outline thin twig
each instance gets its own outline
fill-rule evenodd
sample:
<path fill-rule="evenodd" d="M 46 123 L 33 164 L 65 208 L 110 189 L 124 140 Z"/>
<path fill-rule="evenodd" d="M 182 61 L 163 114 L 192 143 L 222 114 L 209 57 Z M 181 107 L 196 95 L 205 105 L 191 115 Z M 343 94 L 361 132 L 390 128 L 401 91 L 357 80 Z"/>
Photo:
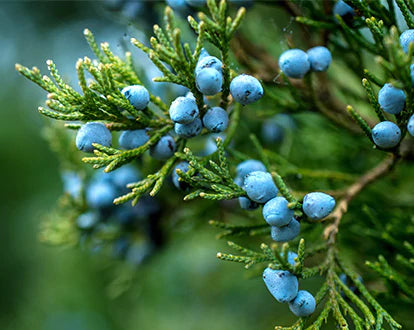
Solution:
<path fill-rule="evenodd" d="M 396 155 L 392 154 L 381 162 L 375 167 L 367 172 L 363 175 L 354 183 L 347 188 L 344 197 L 339 201 L 332 214 L 324 220 L 334 220 L 334 222 L 325 228 L 324 233 L 324 237 L 328 242 L 328 244 L 332 244 L 335 242 L 336 236 L 340 222 L 343 216 L 347 211 L 350 203 L 364 188 L 379 178 L 390 172 L 394 167 L 397 162 L 400 158 Z"/>

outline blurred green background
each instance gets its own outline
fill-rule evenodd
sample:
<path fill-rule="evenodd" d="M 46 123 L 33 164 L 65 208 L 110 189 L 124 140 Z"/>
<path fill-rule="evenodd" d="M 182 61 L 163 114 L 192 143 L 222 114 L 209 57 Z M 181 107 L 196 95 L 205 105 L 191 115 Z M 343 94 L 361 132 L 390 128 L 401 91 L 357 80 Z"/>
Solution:
<path fill-rule="evenodd" d="M 144 30 L 148 28 L 139 15 L 130 21 L 104 9 L 104 2 L 84 1 L 75 2 L 57 1 L 1 2 L 0 4 L 0 102 L 1 169 L 2 177 L 1 183 L 0 274 L 0 329 L 15 330 L 39 330 L 186 329 L 272 329 L 275 324 L 289 325 L 295 320 L 287 305 L 278 304 L 267 291 L 260 277 L 248 277 L 242 266 L 218 261 L 215 257 L 216 251 L 228 251 L 225 242 L 215 240 L 216 231 L 207 225 L 202 209 L 197 220 L 191 219 L 173 229 L 168 246 L 141 267 L 132 281 L 130 290 L 113 299 L 114 278 L 122 282 L 123 266 L 76 249 L 47 247 L 38 241 L 39 225 L 44 214 L 52 209 L 62 190 L 57 159 L 40 133 L 45 122 L 35 109 L 44 101 L 45 92 L 17 74 L 13 68 L 16 61 L 28 67 L 37 66 L 42 72 L 46 72 L 46 60 L 52 58 L 66 79 L 76 85 L 75 61 L 79 58 L 91 54 L 81 33 L 86 26 L 93 31 L 99 41 L 107 41 L 118 51 L 129 37 L 138 33 L 136 24 Z M 368 159 L 364 158 L 370 147 L 359 137 L 349 137 L 341 130 L 317 116 L 310 114 L 297 118 L 301 130 L 294 139 L 300 146 L 292 149 L 291 158 L 296 163 L 319 169 L 321 165 L 349 172 L 362 172 L 380 159 L 378 152 Z M 356 203 L 354 216 L 364 202 L 379 209 L 387 202 L 391 207 L 398 208 L 411 199 L 412 180 L 406 180 L 404 185 L 398 178 L 402 176 L 414 178 L 414 170 L 406 165 L 390 179 L 376 186 Z M 274 40 L 275 36 L 293 32 L 290 19 L 276 10 L 270 15 L 266 6 L 251 16 L 250 27 L 259 19 L 271 28 L 259 36 L 273 51 L 285 46 L 285 39 Z M 370 249 L 373 255 L 377 254 L 376 246 L 367 241 L 363 246 L 346 252 L 351 256 Z M 302 288 L 315 292 L 319 280 L 301 282 Z M 344 245 L 358 246 L 360 240 L 355 240 L 352 233 L 344 238 Z M 256 120 L 254 113 L 247 114 L 243 126 Z M 404 319 L 410 309 L 402 309 L 399 315 Z M 315 180 L 307 183 L 317 187 L 324 184 Z M 352 227 L 352 214 L 343 221 Z M 254 30 L 244 29 L 249 34 L 254 34 Z M 305 140 L 307 153 L 302 153 Z"/>

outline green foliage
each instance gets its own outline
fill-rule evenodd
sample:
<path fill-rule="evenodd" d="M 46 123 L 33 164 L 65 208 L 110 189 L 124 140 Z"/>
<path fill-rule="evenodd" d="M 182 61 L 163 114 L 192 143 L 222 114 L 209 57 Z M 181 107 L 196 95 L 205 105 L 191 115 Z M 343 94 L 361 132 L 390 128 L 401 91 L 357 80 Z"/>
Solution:
<path fill-rule="evenodd" d="M 246 195 L 245 191 L 234 182 L 229 170 L 229 164 L 225 155 L 224 144 L 221 138 L 217 138 L 218 162 L 207 159 L 200 161 L 196 158 L 188 148 L 184 149 L 184 154 L 177 154 L 178 157 L 189 162 L 190 167 L 188 172 L 184 172 L 178 169 L 177 172 L 181 180 L 187 183 L 196 190 L 184 197 L 184 200 L 190 200 L 199 197 L 214 200 L 228 200 Z M 211 170 L 206 167 L 208 165 L 211 169 Z"/>
<path fill-rule="evenodd" d="M 290 327 L 276 327 L 276 329 L 300 329 L 304 328 L 311 329 L 319 329 L 325 323 L 331 314 L 340 327 L 346 329 L 352 324 L 357 329 L 368 329 L 372 327 L 381 329 L 385 320 L 393 330 L 401 327 L 377 301 L 362 283 L 359 275 L 347 267 L 341 258 L 335 246 L 316 246 L 308 252 L 305 249 L 305 240 L 301 239 L 298 246 L 294 266 L 287 261 L 287 253 L 290 245 L 286 243 L 280 246 L 273 243 L 270 247 L 263 242 L 260 247 L 262 252 L 256 252 L 231 242 L 227 242 L 229 246 L 244 255 L 237 255 L 222 253 L 217 253 L 217 258 L 222 260 L 240 263 L 244 264 L 246 269 L 260 263 L 267 263 L 273 269 L 287 270 L 300 279 L 318 276 L 324 277 L 325 281 L 320 288 L 315 298 L 318 306 L 322 306 L 317 317 L 309 323 L 310 317 L 300 319 Z M 257 235 L 257 227 L 239 227 L 211 222 L 214 226 L 227 229 L 221 236 L 235 235 Z M 304 260 L 315 253 L 323 253 L 325 257 L 320 264 L 310 267 L 305 267 Z M 351 283 L 346 284 L 339 278 L 339 274 L 344 274 L 351 279 Z M 360 294 L 353 293 L 350 285 L 355 285 Z M 403 282 L 393 280 L 407 289 Z M 346 320 L 346 315 L 350 317 L 350 321 Z M 263 231 L 262 235 L 269 234 Z"/>
<path fill-rule="evenodd" d="M 414 218 L 412 217 L 407 221 L 404 215 L 402 220 L 407 223 L 402 229 L 394 222 L 385 225 L 377 221 L 375 213 L 373 210 L 365 206 L 363 210 L 369 220 L 373 225 L 373 230 L 367 232 L 367 236 L 374 236 L 380 237 L 383 242 L 394 249 L 392 257 L 388 257 L 392 260 L 392 266 L 385 256 L 380 254 L 376 262 L 366 261 L 366 265 L 383 278 L 389 290 L 389 294 L 398 295 L 404 300 L 410 303 L 414 302 L 414 293 L 412 289 L 413 285 L 412 277 L 410 275 L 414 268 L 414 250 L 412 245 L 409 241 L 414 229 Z"/>
<path fill-rule="evenodd" d="M 274 71 L 272 53 L 245 38 L 243 32 L 235 34 L 247 12 L 241 7 L 234 16 L 229 16 L 226 1 L 207 0 L 209 14 L 200 12 L 197 20 L 190 16 L 187 21 L 197 36 L 194 46 L 182 40 L 182 30 L 170 7 L 165 8 L 162 27 L 155 25 L 150 47 L 134 38 L 130 42 L 145 52 L 163 75 L 153 81 L 183 85 L 192 92 L 202 115 L 209 108 L 195 84 L 194 70 L 202 48 L 208 45 L 218 51 L 223 65 L 223 86 L 220 98 L 209 98 L 230 113 L 230 124 L 225 137 L 216 139 L 217 151 L 208 156 L 198 156 L 187 139 L 177 139 L 178 151 L 140 181 L 129 183 L 130 192 L 114 200 L 115 205 L 131 201 L 133 205 L 148 192 L 152 197 L 159 193 L 175 165 L 182 159 L 189 163 L 189 171 L 177 170 L 178 178 L 190 187 L 183 200 L 188 201 L 198 198 L 219 202 L 246 196 L 246 192 L 233 181 L 237 161 L 257 157 L 265 164 L 281 194 L 289 201 L 289 207 L 295 211 L 295 217 L 302 222 L 302 232 L 296 248 L 298 256 L 293 266 L 287 260 L 290 244 L 260 243 L 260 251 L 248 248 L 250 240 L 269 240 L 269 227 L 258 214 L 242 215 L 247 223 L 234 223 L 232 214 L 221 221 L 210 221 L 211 225 L 222 230 L 218 238 L 236 237 L 242 243 L 228 242 L 229 247 L 236 251 L 238 255 L 219 252 L 216 256 L 221 260 L 242 263 L 247 268 L 263 269 L 267 265 L 273 268 L 287 270 L 301 279 L 316 278 L 322 281 L 316 296 L 318 308 L 313 316 L 299 319 L 290 328 L 276 326 L 276 329 L 319 329 L 331 318 L 340 329 L 383 329 L 386 322 L 391 329 L 402 328 L 381 304 L 381 298 L 359 279 L 356 269 L 358 260 L 347 258 L 339 241 L 339 228 L 351 202 L 370 184 L 391 172 L 400 161 L 409 161 L 412 157 L 412 141 L 405 139 L 395 148 L 385 151 L 391 155 L 369 169 L 373 162 L 369 155 L 362 174 L 330 169 L 319 165 L 316 169 L 299 166 L 271 146 L 266 147 L 243 119 L 253 109 L 260 118 L 273 115 L 281 110 L 292 113 L 313 112 L 318 113 L 340 128 L 344 136 L 365 133 L 372 146 L 371 128 L 377 121 L 390 120 L 391 116 L 383 113 L 376 97 L 376 89 L 387 81 L 404 90 L 408 98 L 404 111 L 392 118 L 401 128 L 403 137 L 407 136 L 407 121 L 413 113 L 413 91 L 410 70 L 413 51 L 412 44 L 407 54 L 401 49 L 394 8 L 388 8 L 377 1 L 364 2 L 353 0 L 347 1 L 357 12 L 350 23 L 339 16 L 333 17 L 331 3 L 322 1 L 276 3 L 292 15 L 304 35 L 302 42 L 308 47 L 325 43 L 347 68 L 346 74 L 363 84 L 355 92 L 333 75 L 311 72 L 301 82 Z M 80 122 L 103 121 L 111 131 L 150 128 L 150 139 L 143 146 L 127 151 L 95 144 L 94 156 L 82 158 L 84 162 L 109 172 L 144 156 L 147 151 L 172 129 L 173 123 L 168 117 L 168 105 L 157 96 L 150 95 L 151 104 L 145 109 L 138 111 L 121 95 L 120 88 L 143 83 L 134 70 L 131 53 L 126 53 L 124 60 L 114 55 L 106 42 L 98 46 L 91 32 L 85 29 L 85 37 L 96 57 L 78 60 L 76 67 L 82 94 L 65 83 L 51 60 L 47 62 L 51 77 L 43 76 L 37 68 L 29 69 L 16 64 L 17 71 L 48 92 L 47 108 L 39 106 L 39 112 L 50 118 L 65 121 L 68 129 L 79 129 Z M 389 226 L 382 225 L 368 209 L 364 208 L 373 228 L 357 230 L 367 236 L 381 239 L 399 251 L 392 263 L 380 254 L 377 262 L 367 262 L 367 266 L 384 279 L 390 292 L 397 293 L 412 304 L 414 296 L 410 273 L 413 269 L 414 249 L 400 229 L 404 221 L 398 219 Z M 42 239 L 54 244 L 75 244 L 80 241 L 73 224 L 77 216 L 87 208 L 84 201 L 72 201 L 66 196 L 43 228 Z M 232 77 L 242 72 L 236 72 L 231 47 L 236 40 L 238 45 L 232 49 L 234 57 L 262 80 L 266 94 L 260 109 L 253 105 L 243 108 L 232 101 L 229 88 Z M 302 210 L 302 197 L 312 189 L 322 190 L 334 196 L 338 202 L 334 211 L 319 223 L 308 221 Z M 409 1 L 397 0 L 408 27 L 413 27 L 413 4 Z M 66 146 L 57 137 L 62 131 L 49 131 L 54 151 L 61 155 Z M 71 156 L 62 160 L 65 168 L 76 167 L 77 159 Z M 116 229 L 103 232 L 103 238 L 112 242 L 117 235 Z M 358 100 L 352 105 L 344 104 L 342 99 L 351 96 Z M 372 35 L 370 40 L 360 31 L 366 27 Z M 348 285 L 339 278 L 344 273 L 350 281 Z M 412 234 L 413 216 L 406 232 Z M 302 145 L 293 147 L 297 153 L 306 148 Z M 263 65 L 252 69 L 255 61 Z M 87 82 L 85 72 L 94 79 Z M 307 185 L 308 180 L 319 186 Z"/>

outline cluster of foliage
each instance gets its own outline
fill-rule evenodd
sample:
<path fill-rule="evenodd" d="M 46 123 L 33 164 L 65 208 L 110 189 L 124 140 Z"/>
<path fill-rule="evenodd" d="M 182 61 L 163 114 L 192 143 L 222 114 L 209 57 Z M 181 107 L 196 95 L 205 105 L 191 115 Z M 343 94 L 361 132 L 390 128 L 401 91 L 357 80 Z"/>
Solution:
<path fill-rule="evenodd" d="M 287 200 L 289 209 L 301 225 L 301 232 L 288 239 L 291 243 L 271 242 L 271 229 L 259 212 L 237 211 L 227 212 L 221 221 L 210 221 L 211 225 L 221 230 L 220 238 L 235 237 L 240 243 L 229 242 L 229 247 L 238 254 L 219 252 L 216 256 L 222 260 L 243 263 L 246 269 L 287 271 L 298 279 L 321 278 L 323 282 L 315 296 L 316 310 L 313 314 L 300 317 L 291 327 L 278 329 L 320 329 L 330 316 L 340 328 L 381 329 L 387 324 L 392 330 L 402 327 L 380 303 L 382 297 L 369 289 L 355 270 L 357 261 L 346 258 L 338 242 L 341 221 L 347 213 L 350 204 L 365 187 L 391 172 L 396 166 L 413 158 L 413 140 L 409 137 L 410 119 L 414 112 L 411 68 L 413 45 L 409 40 L 402 43 L 393 1 L 386 6 L 379 1 L 363 2 L 356 0 L 334 3 L 323 1 L 284 1 L 266 4 L 280 6 L 293 16 L 302 34 L 302 40 L 288 39 L 289 49 L 302 42 L 308 48 L 321 44 L 331 51 L 334 60 L 347 67 L 351 79 L 361 79 L 363 94 L 344 84 L 338 77 L 306 68 L 299 75 L 291 74 L 280 57 L 278 66 L 276 56 L 238 31 L 247 10 L 241 7 L 231 16 L 233 9 L 224 1 L 208 0 L 205 7 L 199 7 L 198 20 L 188 15 L 188 22 L 196 35 L 195 42 L 183 42 L 181 23 L 169 6 L 164 11 L 164 26 L 154 25 L 154 35 L 148 44 L 133 38 L 131 43 L 145 52 L 163 75 L 153 81 L 184 86 L 194 99 L 201 117 L 214 106 L 220 106 L 229 116 L 229 128 L 211 144 L 212 134 L 205 128 L 196 139 L 171 134 L 176 150 L 166 157 L 153 157 L 159 144 L 174 128 L 169 103 L 155 93 L 148 93 L 149 104 L 136 108 L 121 91 L 128 86 L 143 85 L 144 79 L 137 73 L 131 52 L 126 52 L 124 58 L 114 55 L 107 43 L 98 44 L 89 29 L 83 33 L 97 59 L 86 58 L 78 60 L 76 67 L 81 90 L 70 86 L 63 80 L 52 61 L 47 62 L 51 77 L 42 75 L 38 69 L 15 65 L 18 71 L 48 92 L 47 107 L 39 107 L 39 112 L 48 117 L 65 122 L 64 126 L 53 123 L 47 130 L 47 135 L 54 149 L 61 158 L 64 171 L 79 176 L 81 182 L 75 193 L 70 188 L 43 226 L 42 239 L 53 244 L 91 245 L 106 248 L 127 241 L 118 254 L 137 264 L 162 245 L 172 210 L 188 207 L 162 197 L 168 177 L 172 174 L 177 187 L 185 190 L 184 202 L 196 199 L 212 200 L 216 208 L 223 207 L 224 200 L 242 199 L 265 203 L 276 194 L 263 201 L 254 199 L 248 189 L 240 187 L 236 182 L 237 164 L 255 157 L 260 159 L 278 193 Z M 295 125 L 282 119 L 281 114 L 305 112 L 318 112 L 350 135 L 365 133 L 367 143 L 374 147 L 373 153 L 383 153 L 384 158 L 363 174 L 352 174 L 326 169 L 307 169 L 293 163 L 272 147 L 281 139 L 288 139 Z M 395 215 L 395 220 L 386 225 L 378 221 L 376 211 L 365 206 L 361 211 L 355 231 L 364 241 L 364 236 L 380 239 L 381 243 L 398 251 L 395 260 L 388 260 L 381 254 L 375 262 L 367 262 L 368 267 L 384 279 L 388 290 L 387 297 L 393 296 L 409 304 L 414 303 L 413 282 L 409 275 L 413 268 L 414 249 L 410 241 L 414 218 L 406 213 Z M 116 205 L 132 202 L 127 212 L 136 212 L 125 222 L 120 221 L 119 207 L 97 207 L 88 198 L 88 190 L 96 175 L 81 165 L 80 152 L 76 150 L 71 131 L 82 129 L 87 122 L 99 122 L 115 136 L 120 131 L 146 130 L 149 138 L 141 144 L 127 149 L 93 142 L 94 154 L 81 159 L 96 170 L 103 168 L 115 183 L 116 173 L 128 166 L 140 168 L 144 178 L 126 182 L 114 200 Z M 204 47 L 216 53 L 221 63 L 221 92 L 204 98 L 195 71 Z M 337 206 L 330 212 L 314 219 L 306 209 L 304 197 L 311 189 L 302 178 L 317 178 L 320 185 L 317 189 L 334 197 Z M 264 90 L 263 98 L 255 104 L 242 105 L 232 91 L 231 83 L 239 75 L 247 72 L 260 80 Z M 243 121 L 244 113 L 256 111 L 270 118 L 263 123 L 263 142 Z M 390 137 L 376 134 L 378 121 L 394 125 L 399 131 L 398 141 L 388 144 Z M 375 92 L 379 87 L 388 88 L 404 99 L 398 111 L 388 110 L 387 105 L 396 103 L 393 93 L 385 101 Z M 412 1 L 398 0 L 397 4 L 408 27 L 414 28 Z M 86 212 L 100 211 L 98 220 L 83 222 L 79 220 Z M 142 210 L 156 194 L 160 199 L 155 212 Z M 248 245 L 258 237 L 263 241 L 256 250 Z M 207 143 L 209 151 L 197 151 L 200 143 Z M 353 102 L 362 108 L 361 113 L 347 103 Z M 144 254 L 139 246 L 144 240 L 146 249 Z M 293 260 L 288 260 L 294 249 L 296 254 Z M 175 167 L 185 161 L 187 167 Z M 246 138 L 245 127 L 252 133 Z M 338 94 L 348 99 L 344 104 Z M 323 147 L 323 138 L 318 143 Z"/>

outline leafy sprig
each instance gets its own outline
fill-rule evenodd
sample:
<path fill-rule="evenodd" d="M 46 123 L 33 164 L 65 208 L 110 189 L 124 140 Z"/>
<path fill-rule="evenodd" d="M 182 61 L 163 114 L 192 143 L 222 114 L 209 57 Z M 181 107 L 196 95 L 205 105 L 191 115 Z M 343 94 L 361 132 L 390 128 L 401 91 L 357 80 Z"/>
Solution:
<path fill-rule="evenodd" d="M 94 61 L 86 57 L 77 61 L 76 66 L 80 86 L 83 94 L 81 94 L 64 82 L 52 60 L 47 61 L 50 76 L 42 75 L 36 67 L 29 69 L 19 64 L 15 64 L 17 71 L 38 85 L 49 93 L 46 103 L 49 109 L 39 106 L 39 111 L 43 114 L 54 119 L 69 121 L 104 121 L 108 123 L 108 128 L 125 129 L 141 128 L 151 126 L 159 127 L 165 125 L 166 121 L 154 112 L 147 109 L 140 111 L 134 109 L 128 101 L 121 95 L 120 88 L 130 85 L 141 83 L 132 67 L 131 54 L 127 52 L 125 62 L 112 53 L 107 43 L 102 43 L 100 50 L 91 32 L 86 29 L 84 34 L 93 51 L 101 62 Z M 166 105 L 157 97 L 151 94 L 150 99 L 156 106 L 166 110 Z M 86 79 L 85 70 L 94 78 L 88 83 Z"/>
<path fill-rule="evenodd" d="M 54 119 L 67 121 L 67 128 L 78 129 L 81 125 L 77 122 L 103 121 L 109 129 L 115 131 L 144 128 L 149 129 L 150 139 L 143 145 L 133 150 L 125 150 L 94 144 L 94 156 L 82 158 L 85 163 L 92 164 L 95 169 L 105 167 L 105 172 L 109 172 L 139 157 L 157 143 L 161 137 L 172 129 L 173 123 L 167 117 L 169 107 L 158 97 L 150 93 L 151 106 L 137 111 L 120 92 L 121 88 L 130 85 L 143 85 L 134 70 L 131 53 L 127 52 L 124 60 L 113 54 L 107 43 L 97 44 L 93 35 L 89 30 L 85 28 L 84 35 L 97 60 L 92 60 L 87 57 L 78 60 L 76 67 L 82 94 L 64 82 L 55 65 L 50 59 L 47 63 L 51 77 L 43 76 L 37 68 L 29 69 L 17 63 L 16 69 L 23 75 L 37 84 L 49 93 L 46 105 L 50 108 L 38 107 L 41 113 Z M 158 82 L 170 82 L 188 87 L 196 98 L 199 108 L 203 112 L 204 104 L 202 95 L 195 86 L 194 70 L 206 37 L 226 38 L 215 44 L 223 54 L 224 98 L 228 98 L 228 87 L 230 83 L 228 64 L 229 42 L 244 16 L 244 9 L 240 9 L 234 20 L 227 16 L 227 4 L 223 0 L 218 7 L 213 0 L 209 2 L 211 18 L 204 14 L 200 16 L 202 18 L 196 29 L 198 36 L 195 49 L 191 51 L 190 44 L 181 42 L 181 34 L 171 8 L 167 7 L 164 14 L 164 29 L 155 24 L 154 29 L 155 36 L 150 39 L 152 50 L 134 38 L 130 42 L 148 54 L 153 63 L 160 69 L 164 76 L 153 79 Z M 153 195 L 157 193 L 177 159 L 175 155 L 167 161 L 158 172 L 151 174 L 139 183 L 131 183 L 132 192 L 116 199 L 116 204 L 132 200 L 134 205 L 140 196 L 149 191 Z M 239 108 L 235 107 L 233 123 L 230 124 L 229 135 L 233 135 L 239 116 Z M 229 190 L 216 184 L 214 191 L 229 195 Z M 85 71 L 94 78 L 87 82 Z M 160 112 L 151 107 L 156 106 Z"/>
<path fill-rule="evenodd" d="M 183 153 L 178 153 L 177 157 L 188 162 L 189 164 L 189 170 L 186 172 L 177 169 L 177 174 L 179 175 L 179 179 L 189 184 L 193 189 L 195 190 L 185 196 L 183 200 L 190 200 L 199 197 L 212 200 L 227 200 L 246 195 L 245 191 L 235 183 L 231 174 L 222 139 L 219 136 L 216 140 L 217 146 L 218 161 L 214 161 L 207 158 L 199 159 L 195 156 L 193 154 L 189 148 L 185 148 Z"/>
<path fill-rule="evenodd" d="M 228 244 L 231 248 L 244 255 L 236 255 L 223 253 L 221 252 L 217 253 L 217 258 L 223 260 L 246 264 L 245 265 L 246 270 L 256 264 L 267 262 L 272 269 L 280 269 L 287 270 L 301 278 L 305 278 L 310 276 L 310 274 L 314 274 L 318 272 L 316 269 L 308 269 L 304 267 L 305 249 L 305 242 L 302 238 L 298 245 L 294 266 L 288 262 L 289 243 L 286 243 L 281 246 L 274 244 L 269 246 L 263 242 L 260 246 L 261 251 L 257 252 L 229 241 Z"/>
<path fill-rule="evenodd" d="M 207 17 L 204 13 L 200 12 L 198 15 L 202 23 L 198 23 L 193 17 L 189 16 L 188 20 L 191 26 L 200 38 L 204 38 L 217 47 L 220 51 L 223 64 L 223 81 L 222 100 L 221 104 L 223 107 L 227 107 L 228 102 L 230 79 L 229 46 L 234 34 L 240 25 L 245 15 L 246 10 L 242 6 L 238 11 L 233 19 L 227 16 L 227 4 L 226 0 L 221 0 L 217 6 L 216 0 L 207 0 L 207 5 L 211 14 L 211 18 Z M 201 51 L 201 47 L 198 47 L 198 51 Z"/>
<path fill-rule="evenodd" d="M 140 197 L 149 192 L 150 196 L 155 196 L 160 190 L 167 177 L 175 163 L 178 157 L 174 156 L 166 161 L 163 165 L 156 173 L 150 174 L 147 177 L 140 181 L 135 183 L 131 183 L 126 186 L 132 190 L 131 192 L 117 198 L 114 201 L 115 204 L 121 204 L 126 202 L 132 200 L 132 206 L 136 205 Z"/>

